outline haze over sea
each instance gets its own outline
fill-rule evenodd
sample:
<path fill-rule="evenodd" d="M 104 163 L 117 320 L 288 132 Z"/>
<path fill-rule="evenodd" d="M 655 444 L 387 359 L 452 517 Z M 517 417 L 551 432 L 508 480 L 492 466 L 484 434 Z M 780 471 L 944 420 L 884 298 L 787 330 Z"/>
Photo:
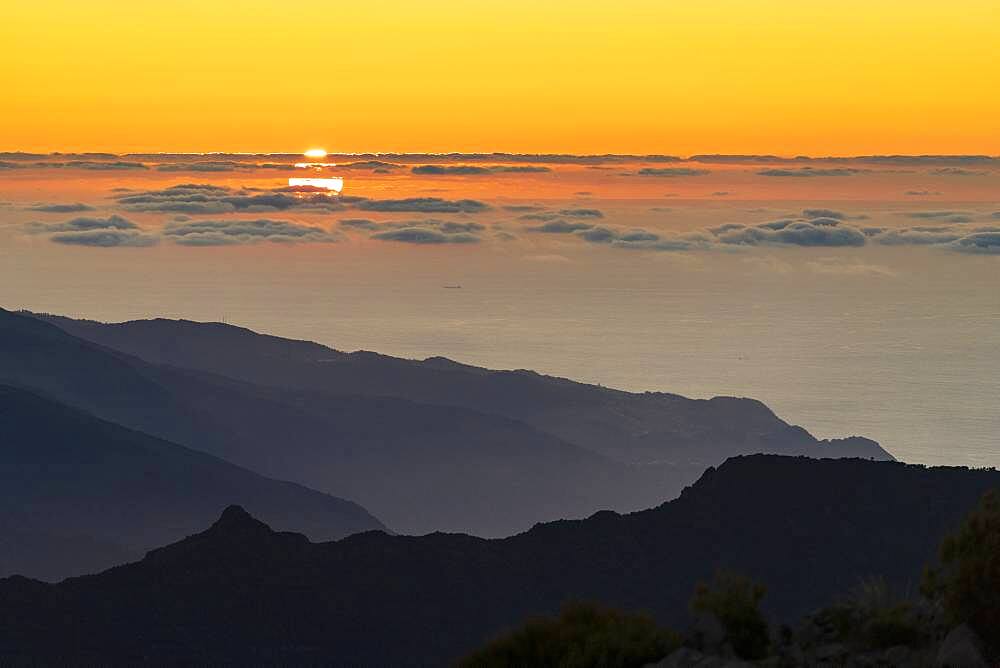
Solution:
<path fill-rule="evenodd" d="M 132 166 L 101 169 L 17 157 L 4 176 L 0 210 L 0 305 L 109 321 L 154 317 L 223 321 L 271 334 L 313 340 L 347 351 L 361 349 L 410 358 L 440 356 L 493 369 L 522 368 L 633 391 L 664 391 L 695 397 L 731 395 L 759 398 L 783 418 L 823 437 L 861 435 L 874 438 L 898 458 L 913 463 L 1000 466 L 1000 254 L 996 158 L 973 161 L 914 159 L 904 168 L 872 161 L 753 163 L 617 161 L 610 165 L 552 162 L 517 172 L 527 161 L 397 156 L 324 171 L 347 176 L 344 203 L 319 203 L 279 189 L 293 166 L 243 164 L 239 160 L 294 162 L 295 157 L 244 157 L 177 165 L 142 156 L 116 159 Z M 180 196 L 169 188 L 186 182 L 217 188 Z M 83 212 L 58 207 L 85 204 Z"/>

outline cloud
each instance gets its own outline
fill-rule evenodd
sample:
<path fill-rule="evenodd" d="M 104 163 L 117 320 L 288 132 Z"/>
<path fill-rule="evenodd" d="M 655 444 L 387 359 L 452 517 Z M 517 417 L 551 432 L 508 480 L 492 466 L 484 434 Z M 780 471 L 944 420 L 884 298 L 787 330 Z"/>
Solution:
<path fill-rule="evenodd" d="M 701 176 L 707 175 L 711 173 L 709 170 L 692 168 L 642 168 L 638 170 L 637 174 L 643 176 L 669 178 Z"/>
<path fill-rule="evenodd" d="M 491 168 L 493 172 L 506 173 L 545 173 L 552 172 L 551 168 L 543 166 L 496 166 Z"/>
<path fill-rule="evenodd" d="M 282 220 L 263 219 L 251 220 L 232 219 L 234 220 L 204 220 L 189 222 L 170 222 L 164 227 L 163 235 L 177 244 L 191 246 L 212 246 L 256 243 L 262 241 L 281 243 L 312 242 L 333 242 L 337 240 L 337 236 L 319 227 Z"/>
<path fill-rule="evenodd" d="M 904 194 L 908 196 L 937 196 L 943 194 L 939 191 L 919 190 L 907 190 Z"/>
<path fill-rule="evenodd" d="M 618 233 L 610 228 L 604 227 L 592 227 L 592 228 L 578 231 L 577 235 L 582 238 L 592 243 L 609 243 L 618 238 Z"/>
<path fill-rule="evenodd" d="M 943 176 L 982 176 L 990 174 L 986 171 L 964 169 L 957 167 L 944 167 L 946 168 L 933 169 L 930 173 L 934 175 Z"/>
<path fill-rule="evenodd" d="M 34 222 L 26 224 L 26 229 L 31 233 L 78 232 L 101 230 L 135 230 L 139 229 L 135 223 L 123 217 L 116 215 L 112 215 L 106 218 L 86 217 L 77 217 L 64 222 L 56 223 L 42 223 Z"/>
<path fill-rule="evenodd" d="M 492 172 L 487 167 L 464 165 L 422 165 L 411 168 L 411 172 L 415 174 L 424 175 L 469 175 L 488 174 Z"/>
<path fill-rule="evenodd" d="M 94 207 L 81 203 L 73 203 L 69 204 L 44 204 L 28 207 L 28 210 L 40 212 L 55 213 L 74 213 L 94 210 Z"/>
<path fill-rule="evenodd" d="M 904 246 L 909 245 L 938 247 L 969 254 L 1000 254 L 1000 227 L 980 227 L 969 232 L 961 228 L 942 226 L 922 226 L 888 231 L 876 238 L 879 244 L 894 246 Z"/>
<path fill-rule="evenodd" d="M 1000 229 L 994 231 L 973 233 L 954 242 L 950 246 L 951 249 L 964 253 L 979 254 L 1000 254 Z"/>
<path fill-rule="evenodd" d="M 486 230 L 485 226 L 479 223 L 471 222 L 437 221 L 428 221 L 423 224 L 431 223 L 442 231 L 449 234 L 463 232 L 476 232 Z"/>
<path fill-rule="evenodd" d="M 432 197 L 394 199 L 380 200 L 363 200 L 356 203 L 356 208 L 368 211 L 391 212 L 453 213 L 478 213 L 488 210 L 489 206 L 482 202 L 470 199 L 450 200 Z"/>
<path fill-rule="evenodd" d="M 530 232 L 557 234 L 567 234 L 592 228 L 592 224 L 574 221 L 567 221 L 559 219 L 550 221 L 538 226 L 527 227 L 526 230 Z"/>
<path fill-rule="evenodd" d="M 380 229 L 381 224 L 375 221 L 368 219 L 341 219 L 338 224 L 342 227 L 350 229 L 365 230 L 372 231 Z"/>
<path fill-rule="evenodd" d="M 803 216 L 810 219 L 827 218 L 842 220 L 846 219 L 846 214 L 838 211 L 827 209 L 807 209 L 803 210 Z"/>
<path fill-rule="evenodd" d="M 809 223 L 813 225 L 830 226 L 836 226 L 841 223 L 841 219 L 837 218 L 829 217 L 816 217 L 808 220 Z"/>
<path fill-rule="evenodd" d="M 866 237 L 862 232 L 852 227 L 846 226 L 816 225 L 811 222 L 798 221 L 776 228 L 769 224 L 724 232 L 715 236 L 720 243 L 734 245 L 751 245 L 772 244 L 820 247 L 863 246 L 866 242 Z"/>
<path fill-rule="evenodd" d="M 97 171 L 143 170 L 148 170 L 147 166 L 140 162 L 118 161 L 105 162 L 81 160 L 75 160 L 64 162 L 41 162 L 35 163 L 30 166 L 41 168 L 52 168 L 81 169 Z"/>
<path fill-rule="evenodd" d="M 239 190 L 207 184 L 189 184 L 171 186 L 164 189 L 139 192 L 126 192 L 116 196 L 117 202 L 127 210 L 141 212 L 168 212 L 198 215 L 227 213 L 236 211 L 257 212 L 283 211 L 296 208 L 336 211 L 344 209 L 351 200 L 313 191 L 304 192 L 292 192 L 284 188 L 262 193 L 248 190 Z"/>
<path fill-rule="evenodd" d="M 841 223 L 844 216 L 837 212 L 818 209 L 816 210 L 807 210 L 806 214 L 806 218 L 790 218 L 773 221 L 756 225 L 760 228 L 765 228 L 773 230 L 781 230 L 786 228 L 796 222 L 805 222 L 815 226 L 835 227 Z M 833 216 L 816 215 L 821 212 L 837 214 Z"/>
<path fill-rule="evenodd" d="M 636 231 L 635 233 L 622 235 L 622 237 L 612 242 L 613 248 L 640 250 L 646 250 L 666 252 L 678 252 L 698 250 L 709 250 L 712 246 L 712 240 L 702 234 L 693 234 L 671 237 L 662 237 L 656 234 L 643 231 Z"/>
<path fill-rule="evenodd" d="M 274 211 L 283 211 L 295 208 L 314 208 L 330 210 L 341 210 L 345 206 L 339 202 L 336 197 L 324 194 L 313 194 L 306 196 L 302 195 L 298 196 L 279 192 L 265 194 L 232 196 L 224 198 L 223 202 L 232 205 L 236 210 L 257 212 Z"/>
<path fill-rule="evenodd" d="M 1000 158 L 982 155 L 868 155 L 844 157 L 819 156 L 815 157 L 807 156 L 783 157 L 772 155 L 733 155 L 705 154 L 689 156 L 686 161 L 710 164 L 796 164 L 820 162 L 831 163 L 855 163 L 915 166 L 926 165 L 991 165 L 1000 164 Z"/>
<path fill-rule="evenodd" d="M 983 155 L 873 155 L 871 156 L 860 156 L 853 158 L 844 158 L 843 160 L 851 161 L 890 164 L 917 165 L 936 164 L 981 165 L 1000 164 L 1000 158 Z"/>
<path fill-rule="evenodd" d="M 62 233 L 51 236 L 49 240 L 58 244 L 106 248 L 115 247 L 145 247 L 157 244 L 159 240 L 156 236 L 134 231 L 110 230 L 90 230 L 92 231 Z"/>
<path fill-rule="evenodd" d="M 368 219 L 344 219 L 339 222 L 340 227 L 355 230 L 362 230 L 373 233 L 369 238 L 386 241 L 394 241 L 417 244 L 476 243 L 482 240 L 479 234 L 487 229 L 485 225 L 476 222 L 439 220 L 431 218 L 424 220 L 378 222 Z M 497 238 L 503 238 L 497 233 Z"/>
<path fill-rule="evenodd" d="M 397 164 L 375 160 L 361 161 L 342 164 L 338 164 L 336 168 L 339 170 L 367 170 L 388 172 L 401 166 Z"/>
<path fill-rule="evenodd" d="M 550 221 L 558 221 L 561 217 L 556 213 L 550 212 L 548 213 L 532 213 L 519 216 L 520 220 L 531 221 L 539 221 L 543 222 Z"/>
<path fill-rule="evenodd" d="M 293 163 L 260 163 L 255 165 L 251 165 L 252 168 L 260 169 L 283 170 L 291 170 L 300 169 Z"/>
<path fill-rule="evenodd" d="M 551 168 L 542 166 L 515 165 L 511 166 L 504 165 L 490 166 L 456 165 L 420 165 L 412 168 L 411 173 L 421 175 L 482 175 L 498 173 L 539 173 L 552 172 Z"/>
<path fill-rule="evenodd" d="M 250 171 L 257 166 L 253 164 L 225 161 L 199 161 L 201 162 L 179 163 L 165 163 L 157 165 L 156 170 L 163 172 L 217 172 Z"/>
<path fill-rule="evenodd" d="M 719 235 L 725 233 L 745 229 L 747 226 L 743 224 L 735 223 L 727 223 L 714 227 L 708 229 L 708 231 L 715 235 Z"/>
<path fill-rule="evenodd" d="M 952 242 L 962 238 L 961 234 L 941 230 L 945 228 L 905 228 L 896 230 L 891 230 L 877 237 L 876 241 L 880 244 L 893 246 L 908 245 L 932 245 Z"/>
<path fill-rule="evenodd" d="M 540 211 L 544 210 L 544 207 L 536 205 L 506 205 L 502 207 L 505 211 L 518 212 L 533 212 Z"/>
<path fill-rule="evenodd" d="M 602 244 L 621 249 L 660 251 L 685 251 L 710 248 L 711 240 L 706 236 L 699 234 L 692 234 L 667 237 L 641 228 L 625 229 L 614 228 L 603 226 L 595 226 L 574 232 L 574 236 L 593 244 Z"/>
<path fill-rule="evenodd" d="M 661 240 L 661 235 L 641 229 L 634 229 L 619 234 L 617 240 L 622 242 L 629 243 L 653 242 Z"/>
<path fill-rule="evenodd" d="M 420 227 L 408 227 L 373 234 L 370 238 L 385 241 L 392 241 L 422 245 L 478 243 L 481 239 L 473 234 L 463 233 L 450 234 L 439 230 Z"/>
<path fill-rule="evenodd" d="M 959 224 L 972 222 L 973 218 L 969 216 L 966 212 L 956 211 L 918 211 L 916 212 L 907 212 L 901 215 L 914 219 L 926 219 L 943 220 L 946 222 Z"/>
<path fill-rule="evenodd" d="M 756 226 L 759 228 L 764 228 L 772 230 L 781 230 L 785 228 L 794 222 L 796 222 L 795 219 L 782 219 L 784 220 L 779 220 L 762 223 Z"/>
<path fill-rule="evenodd" d="M 127 191 L 116 196 L 117 202 L 127 210 L 142 212 L 171 212 L 195 214 L 214 214 L 234 211 L 236 206 L 224 200 L 234 192 L 229 188 L 205 184 L 188 184 L 175 185 L 164 189 L 137 192 Z"/>
<path fill-rule="evenodd" d="M 794 169 L 782 169 L 778 168 L 761 170 L 756 172 L 758 175 L 770 177 L 838 177 L 851 176 L 868 171 L 866 170 L 851 168 L 821 168 L 803 167 Z"/>
<path fill-rule="evenodd" d="M 563 209 L 558 212 L 562 216 L 582 218 L 603 218 L 604 216 L 603 212 L 597 209 L 589 208 L 574 208 L 570 209 Z"/>

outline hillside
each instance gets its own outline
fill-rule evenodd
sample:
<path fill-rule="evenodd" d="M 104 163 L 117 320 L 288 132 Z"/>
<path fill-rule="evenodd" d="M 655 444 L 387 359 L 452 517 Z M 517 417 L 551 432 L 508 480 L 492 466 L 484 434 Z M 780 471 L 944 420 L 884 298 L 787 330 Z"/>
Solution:
<path fill-rule="evenodd" d="M 238 508 L 229 508 L 209 530 L 148 554 L 145 560 L 96 575 L 49 586 L 15 577 L 0 582 L 0 660 L 13 661 L 26 656 L 123 663 L 140 656 L 152 661 L 325 662 L 389 665 L 442 665 L 533 614 L 552 614 L 567 599 L 593 600 L 631 610 L 649 610 L 662 622 L 679 627 L 687 618 L 687 604 L 695 584 L 723 566 L 742 572 L 767 585 L 767 611 L 781 620 L 796 617 L 829 602 L 867 576 L 882 575 L 895 587 L 914 583 L 941 540 L 989 488 L 1000 486 L 1000 473 L 990 470 L 935 468 L 858 460 L 819 460 L 761 455 L 735 458 L 707 472 L 679 498 L 653 509 L 624 516 L 605 511 L 585 520 L 548 523 L 511 538 L 494 541 L 441 533 L 417 538 L 367 532 L 332 543 L 313 544 L 297 534 L 277 533 Z"/>
<path fill-rule="evenodd" d="M 513 419 L 456 406 L 422 404 L 398 398 L 348 395 L 262 386 L 202 371 L 154 364 L 71 335 L 47 322 L 0 310 L 0 383 L 30 389 L 117 423 L 213 455 L 271 477 L 292 481 L 361 503 L 395 531 L 419 534 L 441 529 L 497 537 L 526 530 L 538 521 L 585 516 L 602 508 L 634 509 L 652 506 L 669 497 L 698 472 L 691 469 L 641 470 L 616 462 Z"/>
<path fill-rule="evenodd" d="M 739 454 L 767 453 L 827 457 L 893 458 L 873 441 L 856 437 L 831 441 L 816 440 L 806 430 L 785 423 L 760 401 L 722 396 L 702 401 L 660 392 L 630 393 L 525 371 L 495 371 L 462 364 L 446 359 L 408 360 L 367 352 L 346 353 L 312 343 L 258 334 L 248 329 L 222 324 L 160 319 L 111 324 L 46 315 L 40 317 L 79 337 L 155 363 L 206 371 L 261 385 L 340 394 L 393 397 L 424 403 L 461 407 L 518 420 L 574 445 L 630 465 L 663 465 L 693 468 L 696 472 Z"/>
<path fill-rule="evenodd" d="M 155 546 L 180 539 L 202 528 L 216 516 L 220 506 L 239 503 L 267 522 L 300 532 L 315 540 L 331 540 L 361 531 L 386 529 L 359 505 L 293 484 L 269 479 L 205 454 L 119 426 L 20 389 L 0 385 L 0 568 L 0 575 L 18 574 L 53 580 L 104 569 L 137 558 Z"/>

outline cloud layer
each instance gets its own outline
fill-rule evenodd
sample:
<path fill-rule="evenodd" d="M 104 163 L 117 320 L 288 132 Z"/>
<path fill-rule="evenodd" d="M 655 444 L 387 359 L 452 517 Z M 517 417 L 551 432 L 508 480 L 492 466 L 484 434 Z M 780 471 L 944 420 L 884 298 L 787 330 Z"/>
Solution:
<path fill-rule="evenodd" d="M 247 220 L 233 219 L 231 220 L 201 220 L 190 222 L 170 222 L 163 228 L 163 236 L 180 245 L 193 246 L 214 246 L 244 244 L 265 241 L 278 243 L 315 242 L 337 242 L 338 236 L 319 227 L 284 220 L 262 219 Z"/>

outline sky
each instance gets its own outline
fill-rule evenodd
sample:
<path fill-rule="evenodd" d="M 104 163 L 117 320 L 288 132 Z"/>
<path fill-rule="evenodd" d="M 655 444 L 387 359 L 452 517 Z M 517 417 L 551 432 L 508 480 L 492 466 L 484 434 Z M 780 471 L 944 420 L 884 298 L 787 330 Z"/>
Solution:
<path fill-rule="evenodd" d="M 995 0 L 622 1 L 326 2 L 172 0 L 168 2 L 7 0 L 0 31 L 0 306 L 107 320 L 162 316 L 227 321 L 275 334 L 414 358 L 440 355 L 495 368 L 527 368 L 626 389 L 755 397 L 821 436 L 869 435 L 906 461 L 997 465 L 995 399 L 1000 390 L 1000 135 L 1000 17 Z M 340 196 L 288 186 L 290 177 L 343 178 Z M 328 149 L 327 166 L 302 170 L 303 150 Z"/>
<path fill-rule="evenodd" d="M 713 0 L 709 2 L 553 0 L 403 1 L 340 3 L 282 0 L 131 2 L 116 0 L 7 0 L 0 28 L 1 150 L 58 151 L 298 151 L 317 144 L 341 152 L 493 151 L 595 153 L 758 153 L 828 155 L 887 153 L 1000 153 L 1000 16 L 994 0 Z"/>

